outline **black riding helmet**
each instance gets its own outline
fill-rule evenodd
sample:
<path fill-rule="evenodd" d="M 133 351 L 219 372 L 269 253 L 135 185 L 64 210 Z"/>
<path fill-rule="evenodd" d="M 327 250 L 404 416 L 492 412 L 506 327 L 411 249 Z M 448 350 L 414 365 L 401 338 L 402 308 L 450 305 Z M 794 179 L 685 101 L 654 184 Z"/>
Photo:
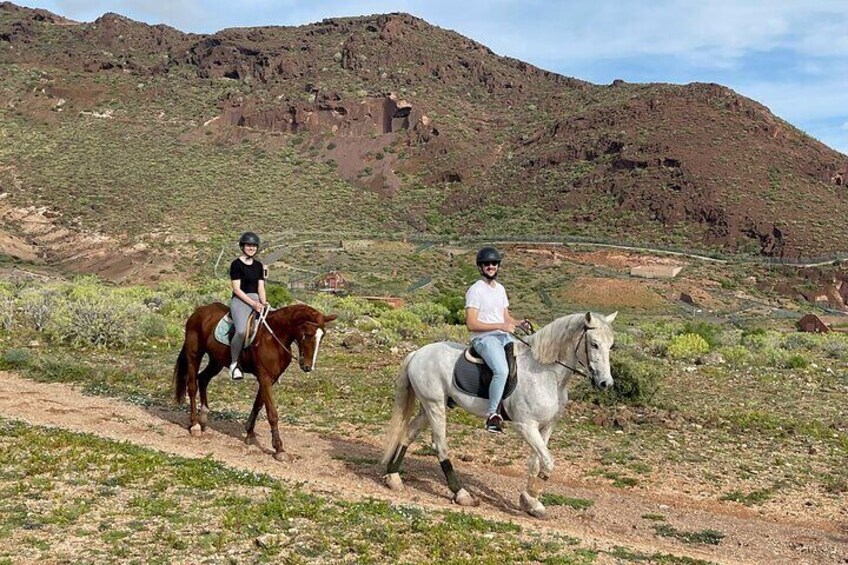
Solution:
<path fill-rule="evenodd" d="M 260 238 L 256 233 L 252 232 L 244 232 L 239 239 L 239 246 L 243 248 L 246 245 L 254 245 L 258 248 L 260 245 Z"/>
<path fill-rule="evenodd" d="M 476 258 L 476 262 L 477 266 L 481 266 L 485 262 L 495 262 L 499 263 L 503 260 L 500 254 L 495 247 L 487 246 L 480 249 L 477 253 Z"/>

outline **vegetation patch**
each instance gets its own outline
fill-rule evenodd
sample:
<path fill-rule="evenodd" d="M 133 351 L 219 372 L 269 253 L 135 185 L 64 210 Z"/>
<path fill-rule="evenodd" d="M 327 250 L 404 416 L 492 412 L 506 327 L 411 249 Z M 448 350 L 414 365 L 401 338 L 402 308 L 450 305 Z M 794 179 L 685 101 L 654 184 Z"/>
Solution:
<path fill-rule="evenodd" d="M 696 532 L 692 532 L 679 530 L 668 524 L 660 524 L 652 526 L 658 536 L 673 538 L 688 544 L 697 544 L 718 545 L 726 535 L 716 530 L 707 529 Z"/>

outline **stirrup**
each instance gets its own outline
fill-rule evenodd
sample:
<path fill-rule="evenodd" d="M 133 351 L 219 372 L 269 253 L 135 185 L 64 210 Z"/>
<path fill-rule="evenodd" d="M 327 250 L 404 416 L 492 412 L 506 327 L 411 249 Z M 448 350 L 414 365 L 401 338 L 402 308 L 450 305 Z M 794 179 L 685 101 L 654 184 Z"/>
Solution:
<path fill-rule="evenodd" d="M 503 423 L 503 419 L 498 413 L 494 413 L 487 418 L 485 426 L 486 430 L 493 433 L 499 433 L 503 432 L 502 423 Z"/>
<path fill-rule="evenodd" d="M 236 363 L 233 363 L 229 368 L 231 379 L 235 381 L 244 379 L 244 375 L 243 373 Z"/>

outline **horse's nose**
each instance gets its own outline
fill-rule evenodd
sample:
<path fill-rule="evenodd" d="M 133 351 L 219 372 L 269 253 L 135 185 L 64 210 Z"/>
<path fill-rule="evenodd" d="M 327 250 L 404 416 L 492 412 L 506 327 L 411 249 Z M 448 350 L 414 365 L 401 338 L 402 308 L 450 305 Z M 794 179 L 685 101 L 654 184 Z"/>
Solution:
<path fill-rule="evenodd" d="M 305 372 L 307 373 L 312 371 L 312 367 L 304 363 L 302 364 L 301 365 L 301 369 Z"/>
<path fill-rule="evenodd" d="M 611 383 L 607 380 L 601 380 L 598 384 L 598 388 L 602 389 L 600 390 L 605 390 L 611 386 Z"/>

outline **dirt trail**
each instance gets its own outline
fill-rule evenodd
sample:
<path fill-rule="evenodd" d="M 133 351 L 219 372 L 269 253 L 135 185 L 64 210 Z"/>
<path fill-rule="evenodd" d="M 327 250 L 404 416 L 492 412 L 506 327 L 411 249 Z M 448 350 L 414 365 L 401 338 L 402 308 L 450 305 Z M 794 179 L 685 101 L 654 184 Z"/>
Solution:
<path fill-rule="evenodd" d="M 241 424 L 215 420 L 213 411 L 209 429 L 202 438 L 192 438 L 186 430 L 187 416 L 184 412 L 145 408 L 107 398 L 85 396 L 70 385 L 38 383 L 0 371 L 0 416 L 42 426 L 51 426 L 131 443 L 186 457 L 210 457 L 230 467 L 262 473 L 300 484 L 308 491 L 351 500 L 371 497 L 444 510 L 461 510 L 451 503 L 435 458 L 410 455 L 406 463 L 406 490 L 401 493 L 391 492 L 381 484 L 381 470 L 376 465 L 352 463 L 379 459 L 381 438 L 356 439 L 308 432 L 291 426 L 282 427 L 286 449 L 297 457 L 293 463 L 277 463 L 270 455 L 270 437 L 267 426 L 259 425 L 261 448 L 244 444 Z M 478 508 L 460 509 L 494 520 L 512 520 L 528 530 L 554 530 L 583 540 L 583 547 L 608 550 L 616 546 L 649 553 L 660 552 L 724 563 L 786 563 L 799 564 L 848 563 L 848 524 L 817 521 L 792 521 L 758 515 L 757 511 L 683 497 L 663 497 L 632 493 L 619 489 L 552 478 L 551 483 L 570 496 L 593 500 L 595 505 L 583 511 L 553 505 L 546 520 L 531 519 L 517 509 L 517 497 L 525 482 L 518 469 L 492 469 L 473 462 L 455 461 L 461 481 L 483 502 Z M 683 531 L 718 530 L 726 535 L 719 545 L 689 545 L 656 535 L 644 514 L 662 514 L 673 527 Z"/>

